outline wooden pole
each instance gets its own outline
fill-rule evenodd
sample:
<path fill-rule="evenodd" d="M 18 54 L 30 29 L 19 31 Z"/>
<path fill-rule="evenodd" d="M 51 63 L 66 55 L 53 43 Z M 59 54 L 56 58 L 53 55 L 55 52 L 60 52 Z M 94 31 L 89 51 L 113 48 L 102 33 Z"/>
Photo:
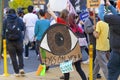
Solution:
<path fill-rule="evenodd" d="M 94 22 L 95 27 L 96 25 L 96 17 L 95 8 L 93 8 L 93 12 Z"/>

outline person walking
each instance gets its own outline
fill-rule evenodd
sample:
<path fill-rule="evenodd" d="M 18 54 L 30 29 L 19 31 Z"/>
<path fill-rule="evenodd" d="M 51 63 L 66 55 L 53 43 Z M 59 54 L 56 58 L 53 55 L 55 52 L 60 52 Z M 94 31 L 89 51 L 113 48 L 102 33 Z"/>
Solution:
<path fill-rule="evenodd" d="M 29 45 L 31 42 L 35 42 L 33 41 L 34 39 L 34 32 L 35 24 L 38 19 L 38 16 L 35 14 L 33 14 L 33 6 L 31 5 L 29 5 L 27 9 L 28 9 L 28 13 L 23 16 L 23 21 L 25 24 L 26 28 L 24 40 L 25 46 L 25 59 L 28 59 L 29 57 Z M 37 53 L 37 55 L 38 55 L 38 54 Z"/>
<path fill-rule="evenodd" d="M 94 22 L 94 18 L 93 13 L 94 15 L 93 11 L 90 11 L 89 9 L 89 17 L 85 20 L 84 25 L 84 30 L 87 35 L 88 45 L 92 44 L 93 46 L 93 62 L 94 62 L 96 55 L 96 39 L 93 34 L 94 30 L 95 23 Z M 98 22 L 99 20 L 98 16 L 95 16 L 96 21 Z M 97 77 L 97 78 L 101 78 L 101 76 L 98 72 Z M 94 63 L 93 66 L 94 68 Z"/>
<path fill-rule="evenodd" d="M 24 31 L 25 27 L 23 22 L 19 17 L 18 18 L 14 9 L 9 9 L 7 17 L 4 21 L 3 24 L 3 35 L 7 42 L 7 49 L 9 53 L 10 57 L 12 61 L 13 67 L 15 74 L 16 78 L 17 77 L 21 74 L 22 75 L 24 75 L 25 72 L 24 71 L 23 55 L 23 43 L 22 45 L 23 41 L 23 36 L 22 31 Z M 18 57 L 18 62 L 16 58 L 16 57 Z"/>
<path fill-rule="evenodd" d="M 22 19 L 23 21 L 24 11 L 22 8 L 18 8 L 17 11 L 18 17 Z"/>
<path fill-rule="evenodd" d="M 78 26 L 78 24 L 76 22 L 75 14 L 73 13 L 69 13 L 68 16 L 68 22 L 70 27 L 72 31 L 77 35 L 78 39 L 83 36 L 80 35 L 84 35 L 82 28 Z M 82 60 L 82 59 L 75 62 L 74 63 L 76 70 L 80 76 L 82 80 L 87 80 L 86 76 L 83 70 L 82 69 L 81 64 Z M 65 77 L 67 77 L 67 75 L 71 75 L 69 73 L 65 73 L 64 76 Z M 82 53 L 82 51 L 80 52 Z M 69 80 L 69 76 L 68 79 Z M 77 33 L 78 34 L 76 34 L 76 33 Z M 81 46 L 80 45 L 80 47 L 81 47 Z M 86 54 L 87 54 L 87 53 L 86 52 Z M 82 54 L 82 55 L 83 55 L 84 54 Z M 67 80 L 67 79 L 66 78 L 66 80 Z"/>
<path fill-rule="evenodd" d="M 41 56 L 39 50 L 40 52 L 39 48 L 40 46 L 40 42 L 45 32 L 49 27 L 50 25 L 50 21 L 47 19 L 45 19 L 45 13 L 47 13 L 43 10 L 40 10 L 39 13 L 40 20 L 37 20 L 36 25 L 35 23 L 34 36 L 36 39 L 36 50 L 37 52 L 40 56 L 39 55 L 40 59 L 40 63 L 42 63 Z"/>
<path fill-rule="evenodd" d="M 91 11 L 89 11 L 89 17 L 85 20 L 84 25 L 84 30 L 87 35 L 88 45 L 92 44 L 93 46 L 93 62 L 95 60 L 96 50 L 96 39 L 93 34 L 94 30 L 94 26 L 95 26 L 93 19 L 94 19 L 93 12 Z"/>
<path fill-rule="evenodd" d="M 109 27 L 107 23 L 103 21 L 98 21 L 96 25 L 95 30 L 93 33 L 96 39 L 96 57 L 94 63 L 93 76 L 93 80 L 96 80 L 98 72 L 99 72 L 100 68 L 101 68 L 103 72 L 106 79 L 107 79 L 108 75 L 108 71 L 107 66 L 108 60 L 106 56 L 107 55 L 109 50 L 110 50 L 109 40 L 108 37 L 109 31 Z"/>
<path fill-rule="evenodd" d="M 106 80 L 118 80 L 118 78 L 120 74 L 120 41 L 119 43 L 120 39 L 120 21 L 119 23 L 120 19 L 120 13 L 119 15 L 120 11 L 120 0 L 117 0 L 117 6 L 116 7 L 118 11 L 118 14 L 115 8 L 110 4 L 109 0 L 107 0 L 107 4 L 109 9 L 112 9 L 110 10 L 115 12 L 111 12 L 114 14 L 109 15 L 105 15 L 104 18 L 105 22 L 107 22 L 110 26 L 109 25 L 110 29 L 110 41 L 111 51 L 110 58 L 108 64 L 108 79 Z"/>
<path fill-rule="evenodd" d="M 55 13 L 50 8 L 49 2 L 47 6 L 48 6 L 48 11 L 57 23 L 60 23 L 60 24 L 70 25 L 70 27 L 72 31 L 75 31 L 75 29 L 77 24 L 75 24 L 75 15 L 73 15 L 72 13 L 70 15 L 67 9 L 64 9 L 60 12 L 60 16 L 59 17 L 55 15 Z M 80 62 L 81 62 L 81 60 L 77 61 L 74 64 L 76 68 L 77 71 L 83 80 L 87 80 L 85 75 L 82 69 L 82 70 Z M 61 76 L 60 79 L 69 80 L 70 77 L 70 73 L 64 73 L 64 76 Z M 71 21 L 71 24 L 69 24 L 70 23 L 70 20 L 68 19 L 68 16 L 69 16 L 69 18 L 71 17 L 72 18 L 74 19 Z M 69 14 L 69 15 L 68 14 Z"/>

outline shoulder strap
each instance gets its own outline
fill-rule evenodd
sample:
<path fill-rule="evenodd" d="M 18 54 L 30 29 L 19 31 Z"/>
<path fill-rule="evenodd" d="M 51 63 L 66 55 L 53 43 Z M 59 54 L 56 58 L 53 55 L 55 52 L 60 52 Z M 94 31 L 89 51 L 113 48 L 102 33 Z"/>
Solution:
<path fill-rule="evenodd" d="M 93 20 L 89 17 L 89 18 L 91 22 L 93 26 L 94 24 Z"/>

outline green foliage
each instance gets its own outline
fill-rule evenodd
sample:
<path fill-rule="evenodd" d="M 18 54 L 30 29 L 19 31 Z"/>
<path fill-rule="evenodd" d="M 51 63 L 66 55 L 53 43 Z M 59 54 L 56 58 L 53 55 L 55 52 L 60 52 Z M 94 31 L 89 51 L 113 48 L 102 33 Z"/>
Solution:
<path fill-rule="evenodd" d="M 17 10 L 17 8 L 25 8 L 25 14 L 27 12 L 27 8 L 29 5 L 33 5 L 33 4 L 32 0 L 14 0 L 9 2 L 9 7 L 14 9 Z"/>

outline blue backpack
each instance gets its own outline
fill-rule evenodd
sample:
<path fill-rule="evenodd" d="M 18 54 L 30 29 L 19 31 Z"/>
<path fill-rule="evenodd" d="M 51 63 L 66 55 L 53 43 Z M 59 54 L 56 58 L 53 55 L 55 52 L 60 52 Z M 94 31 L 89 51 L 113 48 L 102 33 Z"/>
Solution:
<path fill-rule="evenodd" d="M 19 40 L 21 35 L 21 31 L 19 27 L 17 27 L 19 19 L 18 18 L 16 19 L 14 20 L 16 21 L 10 22 L 7 21 L 6 32 L 6 38 L 11 41 L 15 41 Z"/>

